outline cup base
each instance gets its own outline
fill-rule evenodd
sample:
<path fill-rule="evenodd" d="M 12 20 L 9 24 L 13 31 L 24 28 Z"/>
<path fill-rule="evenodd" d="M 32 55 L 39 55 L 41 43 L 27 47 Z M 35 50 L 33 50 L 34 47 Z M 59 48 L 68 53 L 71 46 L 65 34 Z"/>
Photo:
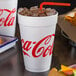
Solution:
<path fill-rule="evenodd" d="M 26 70 L 30 72 L 45 72 L 50 70 L 50 67 L 45 68 L 41 69 L 38 69 L 25 67 Z"/>

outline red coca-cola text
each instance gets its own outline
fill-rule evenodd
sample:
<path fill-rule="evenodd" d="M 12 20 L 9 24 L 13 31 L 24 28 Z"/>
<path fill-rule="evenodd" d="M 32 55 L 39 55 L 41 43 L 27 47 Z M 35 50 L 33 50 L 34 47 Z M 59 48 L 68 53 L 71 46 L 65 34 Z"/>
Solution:
<path fill-rule="evenodd" d="M 7 9 L 0 9 L 0 26 L 12 26 L 14 22 L 15 18 L 14 12 L 15 14 L 16 10 L 15 8 L 11 10 Z M 6 15 L 4 14 L 7 13 L 7 14 L 6 18 L 2 16 Z"/>
<path fill-rule="evenodd" d="M 23 51 L 24 55 L 26 55 L 30 57 L 30 54 L 28 52 L 30 51 L 33 57 L 37 58 L 38 57 L 43 56 L 41 57 L 46 57 L 48 54 L 50 56 L 52 54 L 53 44 L 54 40 L 53 42 L 54 39 L 52 41 L 52 37 L 53 39 L 55 35 L 56 34 L 51 34 L 53 35 L 49 35 L 45 37 L 39 41 L 38 42 L 34 41 L 35 42 L 29 41 L 24 41 L 24 39 L 21 40 L 22 44 Z M 52 42 L 52 44 L 49 43 Z M 32 50 L 32 51 L 31 52 L 31 50 Z"/>

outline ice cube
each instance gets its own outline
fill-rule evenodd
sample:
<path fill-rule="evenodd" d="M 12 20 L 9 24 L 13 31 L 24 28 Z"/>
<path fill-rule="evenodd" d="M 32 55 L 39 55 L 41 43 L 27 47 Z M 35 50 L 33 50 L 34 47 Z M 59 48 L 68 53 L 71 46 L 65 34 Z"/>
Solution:
<path fill-rule="evenodd" d="M 42 10 L 39 9 L 38 11 L 39 15 L 41 13 L 45 13 L 45 8 L 42 8 Z"/>
<path fill-rule="evenodd" d="M 50 12 L 51 10 L 51 8 L 46 8 L 46 12 Z"/>
<path fill-rule="evenodd" d="M 30 8 L 30 11 L 35 12 L 33 11 L 38 11 L 38 6 L 34 6 Z"/>
<path fill-rule="evenodd" d="M 26 16 L 32 16 L 33 13 L 30 11 L 28 11 L 28 15 Z"/>
<path fill-rule="evenodd" d="M 25 7 L 24 8 L 24 9 L 27 13 L 29 10 L 29 9 Z"/>
<path fill-rule="evenodd" d="M 48 9 L 47 7 L 46 12 L 47 17 L 48 16 L 57 14 L 56 13 L 56 10 L 54 9 Z"/>
<path fill-rule="evenodd" d="M 23 8 L 19 8 L 18 11 L 18 13 L 24 10 Z"/>
<path fill-rule="evenodd" d="M 46 14 L 44 13 L 42 13 L 37 16 L 41 17 L 46 16 Z"/>

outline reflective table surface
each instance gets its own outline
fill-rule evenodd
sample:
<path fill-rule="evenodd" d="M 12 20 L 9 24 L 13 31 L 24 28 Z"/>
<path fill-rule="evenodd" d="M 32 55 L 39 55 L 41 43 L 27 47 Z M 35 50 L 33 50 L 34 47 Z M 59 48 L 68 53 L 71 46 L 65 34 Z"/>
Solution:
<path fill-rule="evenodd" d="M 48 70 L 47 72 L 39 73 L 33 73 L 25 70 L 23 60 L 22 52 L 20 40 L 20 36 L 18 36 L 19 40 L 16 45 L 17 46 L 15 46 L 12 48 L 3 53 L 0 54 L 0 76 L 48 76 Z M 71 46 L 68 42 L 68 40 L 63 37 L 60 33 L 60 28 L 57 26 L 56 34 L 54 48 L 53 52 L 52 63 L 50 69 L 53 67 L 57 67 L 55 68 L 60 69 L 60 65 L 62 64 L 67 65 L 71 65 L 76 63 L 76 58 L 75 60 L 76 56 L 76 53 L 73 53 L 75 54 L 71 56 Z"/>

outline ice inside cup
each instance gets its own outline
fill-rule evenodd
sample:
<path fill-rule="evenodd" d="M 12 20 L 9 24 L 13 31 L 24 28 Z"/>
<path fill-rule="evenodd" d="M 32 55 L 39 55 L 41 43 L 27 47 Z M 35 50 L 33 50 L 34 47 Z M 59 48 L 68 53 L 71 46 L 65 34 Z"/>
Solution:
<path fill-rule="evenodd" d="M 19 8 L 18 13 L 24 16 L 28 16 L 37 17 L 42 17 L 45 16 L 43 17 L 48 16 L 54 15 L 58 12 L 54 9 L 48 8 L 42 8 L 42 10 L 39 10 L 41 9 L 37 7 L 39 6 L 34 6 L 29 9 L 25 7 L 23 8 Z"/>

